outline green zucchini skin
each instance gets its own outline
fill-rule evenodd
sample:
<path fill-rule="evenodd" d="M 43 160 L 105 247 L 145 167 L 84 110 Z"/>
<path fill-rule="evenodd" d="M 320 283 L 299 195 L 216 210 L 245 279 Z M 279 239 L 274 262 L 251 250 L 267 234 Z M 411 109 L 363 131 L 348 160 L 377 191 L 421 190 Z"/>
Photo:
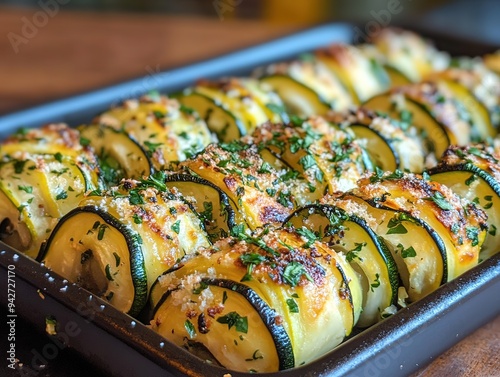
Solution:
<path fill-rule="evenodd" d="M 279 362 L 279 370 L 289 369 L 294 367 L 295 363 L 292 344 L 290 338 L 283 326 L 276 323 L 276 311 L 271 308 L 253 289 L 236 281 L 225 279 L 204 278 L 200 281 L 208 286 L 215 286 L 228 289 L 241 295 L 249 302 L 259 315 L 272 337 L 278 354 Z M 170 296 L 173 291 L 169 290 L 161 297 L 151 315 L 154 317 L 161 308 L 162 305 Z"/>
<path fill-rule="evenodd" d="M 86 206 L 76 208 L 63 217 L 56 226 L 51 235 L 40 250 L 37 260 L 44 263 L 47 267 L 51 268 L 51 258 L 59 258 L 58 253 L 65 252 L 69 250 L 55 249 L 51 247 L 57 237 L 59 229 L 63 226 L 65 222 L 73 217 L 83 215 L 87 213 L 97 214 L 107 225 L 116 229 L 123 235 L 129 251 L 130 275 L 134 289 L 134 295 L 131 306 L 124 311 L 132 316 L 138 315 L 146 304 L 148 294 L 147 273 L 139 234 L 134 231 L 116 218 L 103 210 L 96 206 Z"/>

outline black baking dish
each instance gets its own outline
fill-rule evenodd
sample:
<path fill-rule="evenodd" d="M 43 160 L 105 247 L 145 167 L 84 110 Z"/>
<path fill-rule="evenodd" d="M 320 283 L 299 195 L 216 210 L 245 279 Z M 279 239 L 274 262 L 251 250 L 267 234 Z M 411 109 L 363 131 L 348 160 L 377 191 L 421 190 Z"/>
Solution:
<path fill-rule="evenodd" d="M 246 373 L 232 372 L 204 362 L 170 343 L 136 320 L 118 311 L 87 291 L 63 279 L 36 262 L 0 242 L 0 278 L 7 283 L 9 270 L 15 271 L 16 295 L 15 312 L 44 332 L 47 316 L 57 319 L 57 334 L 54 343 L 64 342 L 110 376 L 124 376 L 251 376 Z M 423 366 L 474 330 L 500 314 L 500 300 L 496 300 L 500 287 L 500 255 L 496 255 L 423 299 L 400 311 L 395 315 L 355 336 L 313 363 L 297 368 L 269 375 L 296 377 L 301 376 L 392 376 L 407 375 Z M 48 122 L 65 122 L 74 125 L 88 121 L 96 114 L 122 99 L 152 90 L 171 93 L 189 85 L 199 78 L 244 74 L 256 66 L 289 58 L 303 52 L 334 42 L 351 42 L 354 29 L 350 24 L 327 24 L 270 42 L 180 68 L 175 68 L 151 77 L 142 78 L 4 116 L 0 120 L 0 138 L 20 127 L 35 127 Z M 477 45 L 469 45 L 449 37 L 434 37 L 440 48 L 456 54 L 478 54 Z M 1 305 L 8 306 L 7 288 L 0 292 Z"/>

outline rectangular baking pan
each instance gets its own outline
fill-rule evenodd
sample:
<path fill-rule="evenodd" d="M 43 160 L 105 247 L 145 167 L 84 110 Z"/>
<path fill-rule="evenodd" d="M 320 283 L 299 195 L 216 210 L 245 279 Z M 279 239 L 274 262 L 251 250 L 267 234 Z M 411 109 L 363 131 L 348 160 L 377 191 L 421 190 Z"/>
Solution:
<path fill-rule="evenodd" d="M 120 312 L 87 291 L 65 280 L 38 263 L 0 242 L 0 280 L 7 283 L 9 270 L 14 271 L 16 288 L 15 315 L 22 317 L 41 331 L 45 330 L 47 316 L 55 318 L 57 333 L 51 341 L 60 348 L 70 347 L 106 374 L 112 376 L 225 376 L 227 372 L 233 377 L 250 377 L 247 373 L 232 372 L 204 362 L 170 343 L 138 321 Z M 400 311 L 395 315 L 351 338 L 318 360 L 304 366 L 264 376 L 300 377 L 307 376 L 405 376 L 419 369 L 476 329 L 500 314 L 500 255 L 496 255 L 419 301 Z M 200 78 L 247 74 L 256 66 L 272 62 L 285 60 L 298 54 L 335 42 L 352 42 L 353 24 L 335 23 L 320 26 L 269 42 L 179 68 L 174 68 L 153 77 L 145 77 L 4 116 L 0 120 L 0 138 L 22 127 L 36 127 L 49 122 L 66 122 L 72 125 L 88 122 L 96 114 L 122 99 L 155 89 L 162 92 L 171 93 L 186 87 Z M 451 37 L 432 35 L 439 47 L 455 54 L 477 54 L 492 51 L 493 47 L 469 44 Z M 7 290 L 3 288 L 0 292 L 0 304 L 6 307 L 8 302 Z"/>

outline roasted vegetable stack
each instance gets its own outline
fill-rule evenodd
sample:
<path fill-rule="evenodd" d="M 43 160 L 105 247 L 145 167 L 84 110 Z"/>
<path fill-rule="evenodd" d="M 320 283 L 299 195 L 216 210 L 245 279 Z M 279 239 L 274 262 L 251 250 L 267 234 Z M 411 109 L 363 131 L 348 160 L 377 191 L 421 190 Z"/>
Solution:
<path fill-rule="evenodd" d="M 264 372 L 291 368 L 314 360 L 340 344 L 353 330 L 367 328 L 428 294 L 498 252 L 500 153 L 495 141 L 499 120 L 500 78 L 487 67 L 495 67 L 493 55 L 484 62 L 469 59 L 451 60 L 414 33 L 389 29 L 382 32 L 370 45 L 352 46 L 339 44 L 304 55 L 295 60 L 257 69 L 252 78 L 228 78 L 215 81 L 204 80 L 169 98 L 156 94 L 129 101 L 96 117 L 91 124 L 72 129 L 57 124 L 16 134 L 1 145 L 0 198 L 6 205 L 0 211 L 2 240 L 38 259 L 67 279 L 78 283 L 123 311 L 143 319 L 167 339 L 209 361 L 237 371 Z"/>

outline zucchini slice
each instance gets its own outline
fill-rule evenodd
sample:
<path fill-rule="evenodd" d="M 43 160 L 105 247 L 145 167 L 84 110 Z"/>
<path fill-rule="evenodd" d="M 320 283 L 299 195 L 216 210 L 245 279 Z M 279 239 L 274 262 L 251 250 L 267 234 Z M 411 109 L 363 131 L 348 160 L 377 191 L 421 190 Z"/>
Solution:
<path fill-rule="evenodd" d="M 498 179 L 498 172 L 500 172 L 500 167 L 497 159 L 485 150 L 482 150 L 477 147 L 467 147 L 463 148 L 451 147 L 445 154 L 441 163 L 428 171 L 432 180 L 445 185 L 458 195 L 474 203 L 484 210 L 487 214 L 488 232 L 479 255 L 479 261 L 485 260 L 500 251 L 500 235 L 497 231 L 500 227 L 500 217 L 498 208 L 500 208 L 500 187 Z M 494 172 L 497 172 L 496 177 Z"/>
<path fill-rule="evenodd" d="M 88 162 L 93 165 L 96 163 L 96 159 L 87 146 L 87 140 L 81 139 L 78 131 L 69 127 L 68 125 L 61 123 L 50 124 L 37 128 L 30 129 L 22 128 L 1 142 L 0 147 L 0 156 L 13 155 L 22 151 L 31 154 L 42 154 L 40 155 L 50 154 L 54 155 L 58 153 L 65 156 L 81 157 L 85 157 Z"/>
<path fill-rule="evenodd" d="M 42 242 L 52 230 L 58 219 L 59 211 L 53 198 L 48 181 L 48 175 L 37 167 L 36 161 L 29 154 L 27 159 L 8 159 L 4 158 L 0 164 L 0 236 L 2 241 L 31 257 L 35 258 Z"/>
<path fill-rule="evenodd" d="M 161 192 L 147 185 L 155 182 L 142 180 L 142 185 L 134 186 L 134 181 L 125 181 L 123 192 L 114 192 L 104 196 L 90 196 L 84 199 L 78 207 L 62 218 L 42 249 L 38 258 L 47 266 L 70 281 L 77 282 L 95 294 L 106 299 L 121 310 L 130 314 L 136 314 L 144 307 L 149 289 L 160 274 L 172 266 L 185 255 L 197 252 L 200 248 L 210 246 L 209 240 L 198 217 L 185 202 L 174 197 L 166 192 Z M 88 265 L 83 264 L 88 255 L 93 256 Z M 132 287 L 141 287 L 134 293 Z"/>
<path fill-rule="evenodd" d="M 277 95 L 261 85 L 258 81 L 251 79 L 242 79 L 230 78 L 217 81 L 200 80 L 195 87 L 186 90 L 178 96 L 180 102 L 189 107 L 195 109 L 206 122 L 211 131 L 216 134 L 220 142 L 230 142 L 252 132 L 258 126 L 267 121 L 289 121 L 280 99 Z"/>
<path fill-rule="evenodd" d="M 130 136 L 122 130 L 117 130 L 108 126 L 96 124 L 78 126 L 81 137 L 89 140 L 89 145 L 93 148 L 97 155 L 102 176 L 105 183 L 109 185 L 118 184 L 122 178 L 137 178 L 147 176 L 153 173 L 153 168 L 145 150 Z"/>
<path fill-rule="evenodd" d="M 409 132 L 402 129 L 399 122 L 390 118 L 363 108 L 340 113 L 332 112 L 325 118 L 329 121 L 339 125 L 344 129 L 351 130 L 370 156 L 374 164 L 385 171 L 393 171 L 397 169 L 415 172 L 421 172 L 424 167 L 424 150 L 419 140 Z"/>
<path fill-rule="evenodd" d="M 358 272 L 363 290 L 363 309 L 357 325 L 362 328 L 370 326 L 384 318 L 385 313 L 391 306 L 396 304 L 399 281 L 398 269 L 389 251 L 382 240 L 368 225 L 366 221 L 354 214 L 349 214 L 342 209 L 332 205 L 316 204 L 298 209 L 284 222 L 293 226 L 297 229 L 304 227 L 313 231 L 322 241 L 327 243 L 331 248 L 344 255 L 354 270 Z"/>
<path fill-rule="evenodd" d="M 319 61 L 295 61 L 290 63 L 283 63 L 271 65 L 257 73 L 261 77 L 260 80 L 268 85 L 280 96 L 288 110 L 293 114 L 303 117 L 325 114 L 329 109 L 344 110 L 353 104 L 353 100 L 349 91 L 335 75 Z"/>
<path fill-rule="evenodd" d="M 359 124 L 353 124 L 348 127 L 350 128 L 356 136 L 356 140 L 365 140 L 366 142 L 365 147 L 368 153 L 374 162 L 375 165 L 386 171 L 393 171 L 400 168 L 400 162 L 399 155 L 388 140 L 376 130 L 372 128 Z"/>
<path fill-rule="evenodd" d="M 349 133 L 334 127 L 320 117 L 308 118 L 299 128 L 289 123 L 288 125 L 266 123 L 253 133 L 253 140 L 261 150 L 267 149 L 270 154 L 283 161 L 294 171 L 307 180 L 309 193 L 304 193 L 308 198 L 307 202 L 311 203 L 319 199 L 327 191 L 331 193 L 348 190 L 356 186 L 357 181 L 367 168 L 364 162 L 362 149 Z"/>
<path fill-rule="evenodd" d="M 388 75 L 379 62 L 373 58 L 369 58 L 360 51 L 357 47 L 344 44 L 335 44 L 326 48 L 315 51 L 316 58 L 341 79 L 345 86 L 349 88 L 352 96 L 358 105 L 359 104 L 378 94 L 382 93 L 389 89 L 390 79 Z"/>
<path fill-rule="evenodd" d="M 239 139 L 242 136 L 246 135 L 247 132 L 244 123 L 232 113 L 211 97 L 197 91 L 188 89 L 183 92 L 181 96 L 178 97 L 179 101 L 185 106 L 194 109 L 207 124 L 211 132 L 215 134 L 220 142 L 228 142 Z"/>
<path fill-rule="evenodd" d="M 329 201 L 334 205 L 347 211 L 350 216 L 357 216 L 363 219 L 366 223 L 378 236 L 390 252 L 397 267 L 398 274 L 411 302 L 416 301 L 435 290 L 442 284 L 447 281 L 447 253 L 446 248 L 439 234 L 425 222 L 406 211 L 394 209 L 370 200 L 365 200 L 350 193 L 347 193 L 338 199 Z M 386 313 L 382 310 L 382 316 Z"/>
<path fill-rule="evenodd" d="M 180 165 L 181 170 L 193 175 L 197 175 L 211 182 L 216 186 L 223 190 L 236 205 L 250 229 L 255 229 L 266 224 L 281 224 L 296 204 L 293 194 L 294 179 L 285 173 L 278 172 L 258 154 L 256 146 L 237 141 L 228 144 L 210 145 L 196 158 L 184 161 Z"/>
<path fill-rule="evenodd" d="M 155 308 L 151 327 L 176 344 L 182 346 L 190 342 L 201 343 L 215 358 L 223 366 L 233 370 L 251 372 L 270 372 L 294 367 L 317 358 L 339 344 L 351 330 L 357 313 L 361 311 L 360 285 L 354 272 L 342 257 L 320 242 L 283 229 L 268 229 L 256 234 L 234 233 L 239 239 L 229 238 L 218 243 L 216 248 L 189 259 L 159 278 L 157 289 L 165 291 L 161 297 L 158 292 L 151 296 L 161 299 L 153 304 Z"/>
<path fill-rule="evenodd" d="M 464 118 L 463 111 L 459 112 L 456 102 L 449 97 L 446 93 L 442 92 L 433 84 L 417 84 L 410 86 L 396 88 L 387 93 L 376 96 L 366 102 L 363 106 L 371 110 L 381 112 L 401 121 L 405 127 L 414 126 L 418 131 L 420 135 L 427 143 L 428 152 L 434 154 L 438 159 L 451 144 L 464 145 L 470 143 L 470 126 Z"/>
<path fill-rule="evenodd" d="M 475 94 L 477 91 L 477 87 L 481 85 L 480 79 L 477 74 L 469 70 L 457 69 L 447 69 L 447 70 L 434 73 L 426 78 L 426 80 L 437 82 L 440 85 L 444 86 L 463 107 L 469 113 L 472 130 L 472 139 L 476 141 L 485 141 L 496 136 L 497 130 L 494 126 L 488 109 L 485 105 Z"/>
<path fill-rule="evenodd" d="M 479 251 L 486 235 L 487 226 L 485 213 L 470 202 L 465 201 L 447 187 L 436 182 L 425 180 L 418 175 L 396 172 L 394 173 L 376 174 L 360 180 L 358 189 L 353 192 L 362 198 L 395 210 L 409 212 L 412 216 L 425 222 L 439 234 L 446 247 L 446 264 L 447 272 L 446 281 L 449 281 L 478 264 Z M 407 249 L 411 243 L 403 246 Z"/>
<path fill-rule="evenodd" d="M 213 140 L 205 122 L 191 109 L 181 106 L 179 102 L 165 96 L 151 94 L 137 99 L 126 100 L 121 106 L 110 109 L 94 119 L 93 123 L 106 125 L 125 132 L 140 144 L 146 152 L 151 164 L 155 170 L 167 169 L 173 163 L 195 155 Z"/>
<path fill-rule="evenodd" d="M 97 207 L 91 206 L 82 206 L 68 213 L 58 224 L 45 245 L 40 259 L 48 267 L 70 281 L 78 284 L 94 294 L 107 300 L 116 308 L 133 316 L 138 314 L 147 302 L 148 284 L 147 273 L 140 234 L 132 229 L 115 217 Z"/>
<path fill-rule="evenodd" d="M 205 179 L 187 174 L 173 174 L 166 176 L 165 181 L 166 186 L 175 194 L 181 194 L 193 207 L 200 216 L 204 224 L 205 229 L 212 241 L 226 237 L 230 234 L 231 230 L 236 224 L 245 223 L 235 204 L 221 189 Z"/>

